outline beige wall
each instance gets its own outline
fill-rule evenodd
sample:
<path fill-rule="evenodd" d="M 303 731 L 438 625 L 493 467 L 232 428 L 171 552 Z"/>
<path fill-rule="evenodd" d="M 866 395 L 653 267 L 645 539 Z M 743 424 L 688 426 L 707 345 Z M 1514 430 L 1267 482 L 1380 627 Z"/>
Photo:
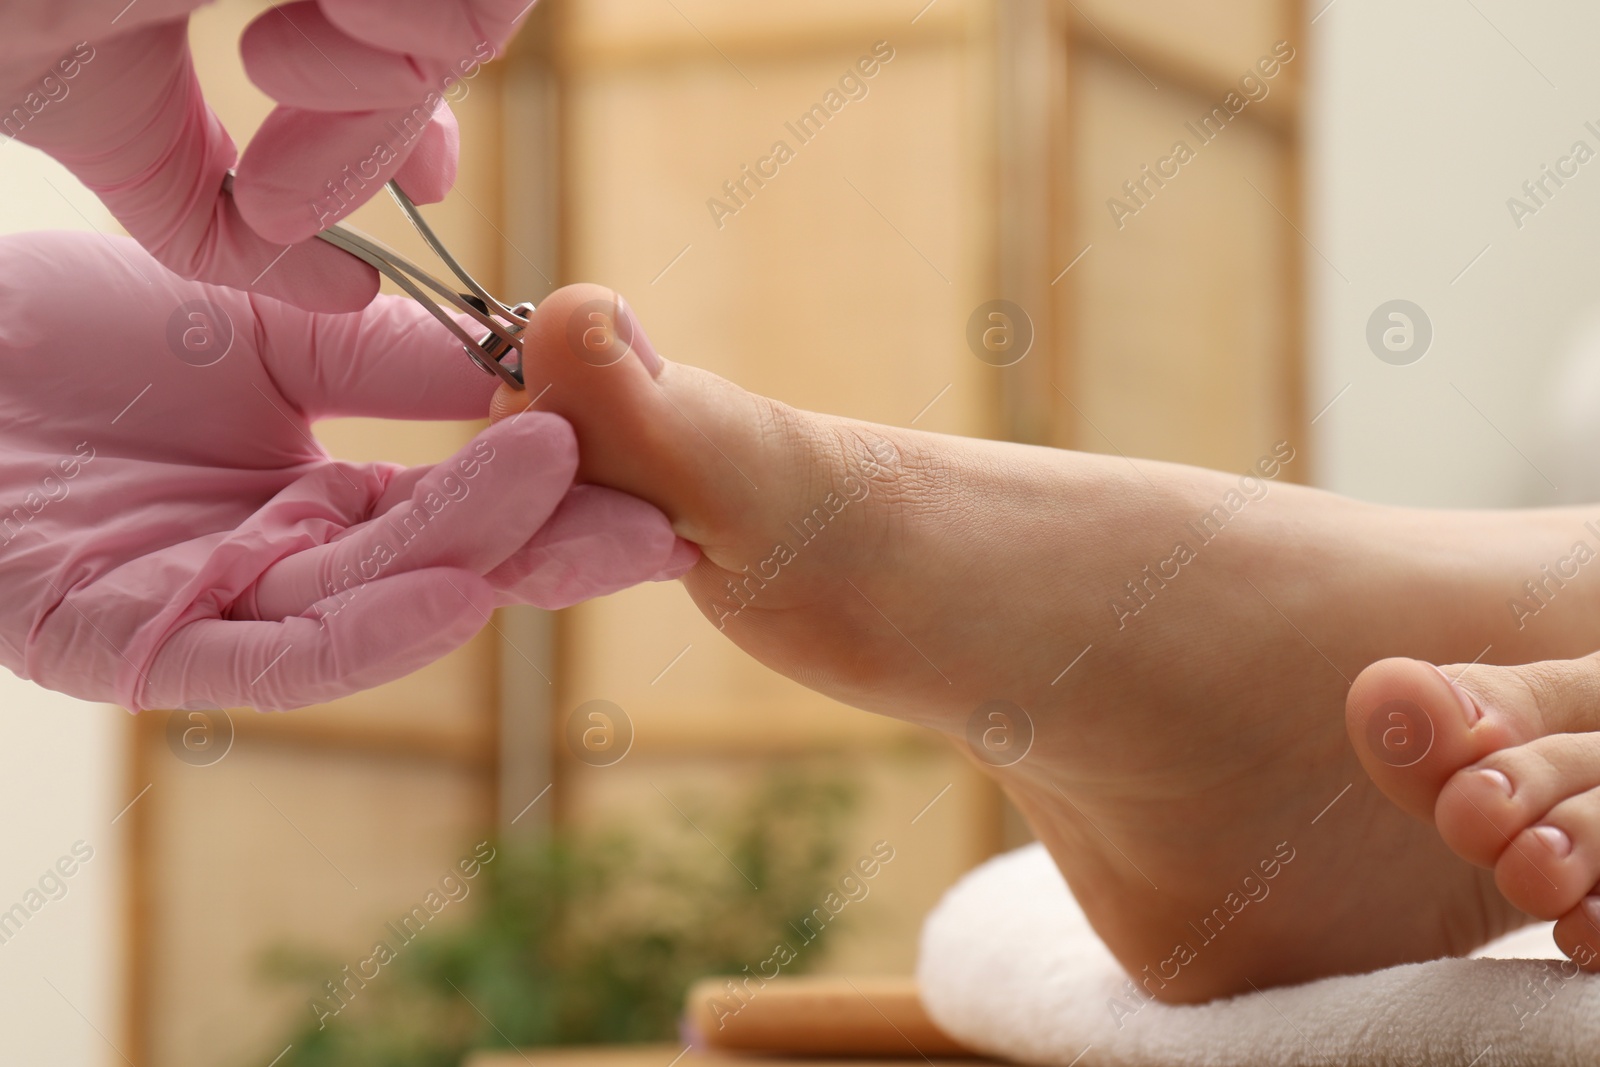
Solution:
<path fill-rule="evenodd" d="M 1313 212 L 1305 256 L 1312 285 L 1314 365 L 1308 406 L 1313 415 L 1348 385 L 1350 390 L 1315 424 L 1320 484 L 1374 500 L 1445 506 L 1517 505 L 1552 501 L 1560 495 L 1599 498 L 1594 430 L 1600 397 L 1593 388 L 1566 414 L 1571 392 L 1556 381 L 1556 366 L 1599 305 L 1594 252 L 1600 232 L 1600 162 L 1591 162 L 1518 230 L 1505 201 L 1581 139 L 1600 152 L 1600 139 L 1583 127 L 1587 119 L 1600 126 L 1600 76 L 1590 52 L 1600 32 L 1600 10 L 1584 5 L 1357 3 L 1333 2 L 1311 28 L 1315 52 L 1310 175 Z M 1435 335 L 1429 354 L 1411 366 L 1389 366 L 1374 357 L 1363 338 L 1368 317 L 1379 304 L 1398 297 L 1417 302 L 1432 319 Z M 1558 429 L 1576 423 L 1582 449 L 1563 446 Z"/>

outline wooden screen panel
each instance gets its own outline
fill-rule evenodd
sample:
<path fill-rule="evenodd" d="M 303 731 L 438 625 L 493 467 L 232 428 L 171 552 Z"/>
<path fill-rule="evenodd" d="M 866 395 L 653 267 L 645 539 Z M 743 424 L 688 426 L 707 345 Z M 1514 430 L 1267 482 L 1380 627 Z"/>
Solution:
<path fill-rule="evenodd" d="M 1295 377 L 1299 250 L 1285 238 L 1293 233 L 1281 212 L 1294 210 L 1294 162 L 1289 143 L 1275 131 L 1240 115 L 1206 145 L 1188 127 L 1222 100 L 1168 85 L 1157 93 L 1118 55 L 1078 52 L 1071 82 L 1076 166 L 1070 230 L 1078 247 L 1094 246 L 1058 286 L 1069 354 L 1057 403 L 1058 425 L 1073 428 L 1060 444 L 1239 470 L 1298 430 Z M 1140 204 L 1122 186 L 1168 154 L 1180 139 L 1196 154 Z M 1115 220 L 1108 204 L 1113 198 L 1138 210 Z"/>
<path fill-rule="evenodd" d="M 858 791 L 858 804 L 840 839 L 835 880 L 877 841 L 887 841 L 896 855 L 871 884 L 868 896 L 850 909 L 849 919 L 816 946 L 828 953 L 820 965 L 825 972 L 857 974 L 912 973 L 922 919 L 957 878 L 992 853 L 997 797 L 988 780 L 954 750 L 938 741 L 888 750 L 876 749 L 839 753 L 826 766 Z M 719 754 L 665 758 L 634 752 L 609 768 L 573 767 L 563 781 L 566 818 L 576 825 L 625 826 L 642 840 L 676 848 L 688 862 L 727 866 L 727 841 L 717 841 L 714 819 L 771 773 L 770 763 L 758 758 L 733 758 Z"/>
<path fill-rule="evenodd" d="M 640 56 L 682 55 L 697 62 L 725 63 L 717 53 L 783 57 L 817 48 L 832 49 L 842 37 L 922 34 L 924 40 L 939 35 L 967 37 L 993 18 L 992 4 L 958 4 L 912 0 L 808 0 L 804 3 L 751 4 L 744 0 L 677 0 L 670 6 L 642 0 L 586 0 L 566 6 L 569 44 L 588 59 L 637 61 Z"/>
<path fill-rule="evenodd" d="M 914 25 L 918 5 L 688 3 L 680 9 L 602 0 L 562 7 L 564 276 L 611 284 L 629 296 L 659 351 L 796 406 L 893 424 L 972 435 L 998 432 L 998 373 L 966 350 L 966 319 L 994 290 L 991 6 L 936 4 Z M 910 970 L 921 917 L 945 886 L 996 847 L 1002 825 L 996 789 L 929 734 L 837 704 L 756 664 L 718 633 L 675 585 L 642 587 L 563 613 L 556 721 L 558 812 L 581 823 L 623 820 L 645 832 L 679 832 L 682 820 L 655 788 L 736 796 L 772 758 L 825 754 L 869 788 L 858 824 L 907 841 L 900 873 L 876 890 L 874 920 L 839 930 L 831 965 L 862 970 Z M 635 723 L 634 749 L 621 765 L 597 771 L 572 758 L 560 733 L 574 707 L 595 697 L 619 703 Z M 866 88 L 803 144 L 787 125 L 816 104 L 879 39 L 895 49 Z M 735 202 L 724 189 L 783 139 L 794 157 Z M 909 821 L 948 784 L 951 790 L 913 828 Z M 714 218 L 707 202 L 715 196 L 737 211 Z M 695 834 L 681 847 L 707 850 Z"/>
<path fill-rule="evenodd" d="M 736 648 L 693 604 L 678 583 L 663 583 L 630 590 L 563 612 L 563 655 L 555 714 L 558 733 L 574 710 L 585 701 L 603 698 L 621 707 L 634 723 L 635 743 L 642 751 L 745 751 L 753 748 L 788 753 L 816 745 L 885 741 L 906 736 L 911 729 L 896 721 L 848 708 L 771 671 Z"/>
<path fill-rule="evenodd" d="M 279 714 L 263 715 L 247 710 L 240 711 L 241 729 L 273 736 L 295 737 L 343 745 L 365 738 L 378 746 L 414 751 L 437 751 L 443 759 L 468 760 L 486 758 L 493 745 L 494 721 L 490 710 L 494 698 L 501 639 L 493 629 L 485 629 L 461 648 L 399 680 L 330 703 Z"/>
<path fill-rule="evenodd" d="M 981 212 L 990 177 L 975 147 L 985 140 L 981 121 L 967 112 L 967 95 L 979 89 L 959 50 L 902 45 L 869 83 L 867 97 L 846 105 L 812 141 L 802 144 L 786 125 L 824 97 L 854 60 L 871 52 L 875 38 L 842 39 L 829 54 L 780 62 L 743 61 L 762 88 L 756 93 L 727 66 L 699 64 L 577 77 L 569 88 L 568 201 L 569 272 L 574 276 L 614 285 L 628 294 L 662 353 L 720 373 L 755 391 L 802 407 L 905 425 L 948 383 L 954 387 L 917 425 L 968 432 L 987 417 L 986 368 L 961 342 L 967 315 L 987 294 L 989 238 Z M 778 139 L 790 145 L 796 156 L 719 226 L 706 203 L 715 196 L 732 205 L 723 185 L 768 154 Z"/>
<path fill-rule="evenodd" d="M 470 851 L 483 825 L 481 784 L 472 775 L 431 762 L 337 756 L 265 744 L 240 746 L 211 767 L 193 767 L 173 759 L 160 735 L 147 736 L 153 786 L 138 804 L 162 831 L 150 840 L 149 862 L 161 873 L 160 891 L 147 900 L 149 937 L 144 964 L 150 1020 L 148 1043 L 136 1060 L 174 1067 L 209 1067 L 221 1063 L 265 1063 L 282 1050 L 285 1030 L 313 1017 L 305 991 L 264 984 L 257 970 L 263 950 L 285 942 L 319 946 L 346 963 L 368 954 L 386 922 L 409 909 L 438 881 L 445 868 Z"/>
<path fill-rule="evenodd" d="M 962 341 L 967 314 L 988 295 L 989 238 L 981 214 L 991 180 L 979 153 L 985 134 L 968 96 L 979 92 L 982 67 L 953 46 L 902 45 L 870 84 L 868 96 L 845 107 L 812 142 L 801 146 L 783 124 L 816 103 L 853 59 L 872 50 L 872 37 L 782 62 L 736 57 L 762 87 L 758 95 L 721 62 L 661 68 L 585 71 L 570 85 L 569 226 L 571 274 L 615 284 L 636 305 L 658 350 L 798 406 L 904 425 L 939 397 L 915 424 L 922 428 L 979 434 L 993 429 L 995 370 L 974 359 Z M 898 736 L 904 728 L 835 704 L 755 663 L 725 640 L 675 586 L 635 590 L 572 610 L 565 617 L 561 714 L 593 696 L 614 700 L 634 716 L 643 745 L 789 748 L 841 739 Z M 781 137 L 797 145 L 796 157 L 718 229 L 705 203 Z M 688 646 L 691 650 L 657 683 L 656 676 Z M 628 144 L 627 166 L 617 166 L 616 144 Z M 681 261 L 656 277 L 688 245 Z"/>
<path fill-rule="evenodd" d="M 1227 4 L 1201 3 L 1186 0 L 1075 0 L 1072 11 L 1080 38 L 1090 47 L 1121 47 L 1136 63 L 1148 55 L 1155 68 L 1146 72 L 1157 84 L 1179 73 L 1225 83 L 1235 81 L 1279 40 L 1292 39 L 1298 47 L 1300 21 L 1296 6 L 1283 0 L 1228 0 Z"/>

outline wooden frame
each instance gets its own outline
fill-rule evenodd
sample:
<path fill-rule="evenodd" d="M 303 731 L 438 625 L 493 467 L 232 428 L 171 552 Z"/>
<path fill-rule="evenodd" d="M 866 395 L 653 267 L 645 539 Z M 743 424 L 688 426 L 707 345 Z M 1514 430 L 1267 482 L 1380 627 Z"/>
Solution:
<path fill-rule="evenodd" d="M 961 46 L 985 50 L 992 77 L 992 246 L 987 267 L 990 290 L 1035 312 L 1036 348 L 1052 357 L 1026 360 L 1005 377 L 994 398 L 995 422 L 1004 437 L 1034 443 L 1084 443 L 1083 432 L 1057 426 L 1049 388 L 1057 368 L 1074 366 L 1069 301 L 1052 294 L 1052 279 L 1078 252 L 1067 225 L 1076 191 L 1074 58 L 1091 53 L 1127 59 L 1163 81 L 1211 96 L 1227 91 L 1229 76 L 1133 33 L 1094 24 L 1072 0 L 995 0 L 990 20 L 960 19 L 937 9 L 919 30 L 915 47 Z M 563 775 L 555 715 L 572 634 L 557 620 L 536 611 L 501 615 L 501 633 L 494 715 L 474 737 L 394 724 L 357 727 L 310 717 L 235 715 L 236 743 L 437 763 L 485 776 L 483 821 L 507 830 L 543 781 L 554 784 L 553 793 L 515 827 L 529 832 L 560 818 Z M 501 272 L 510 290 L 537 298 L 572 277 L 569 221 L 560 207 L 571 180 L 564 86 L 574 72 L 563 44 L 573 29 L 567 4 L 541 4 L 501 73 L 485 75 L 478 92 L 499 92 L 504 147 L 501 216 L 525 247 L 507 250 Z M 1302 72 L 1296 65 L 1291 83 L 1248 117 L 1283 140 L 1289 161 L 1285 263 L 1290 273 L 1281 404 L 1305 449 L 1305 258 L 1298 229 L 1303 229 Z M 136 1063 L 151 1063 L 152 951 L 155 946 L 152 851 L 158 827 L 147 799 L 127 810 L 127 890 L 124 909 L 122 1047 Z M 777 43 L 768 35 L 721 37 L 718 45 L 739 57 L 811 55 L 854 44 L 883 22 L 867 12 L 857 26 L 831 27 Z M 584 62 L 610 67 L 667 66 L 703 58 L 704 41 L 587 41 Z M 165 743 L 165 714 L 153 712 L 138 716 L 128 733 L 124 786 L 129 801 L 157 778 Z M 993 786 L 977 815 L 988 828 L 986 847 L 996 851 L 1006 843 L 1005 802 Z M 1282 21 L 1303 41 L 1305 17 L 1297 5 L 1281 0 Z M 550 680 L 536 677 L 529 660 L 547 663 Z M 1300 477 L 1313 466 L 1307 461 L 1285 476 Z"/>
<path fill-rule="evenodd" d="M 1072 0 L 998 0 L 997 62 L 1001 121 L 998 125 L 996 153 L 999 176 L 997 290 L 1035 314 L 1036 346 L 1055 354 L 1054 367 L 1045 359 L 1025 361 L 1008 381 L 1002 401 L 1007 438 L 1030 443 L 1062 443 L 1081 448 L 1086 438 L 1081 426 L 1065 434 L 1052 424 L 1051 379 L 1056 367 L 1073 367 L 1077 357 L 1063 319 L 1071 319 L 1071 297 L 1066 298 L 1067 315 L 1058 315 L 1041 277 L 1068 264 L 1081 251 L 1082 241 L 1069 240 L 1063 245 L 1047 236 L 1066 232 L 1076 193 L 1075 57 L 1086 52 L 1126 61 L 1148 75 L 1206 97 L 1220 96 L 1232 87 L 1230 74 L 1139 36 L 1092 21 Z M 1283 233 L 1289 305 L 1284 335 L 1282 407 L 1301 455 L 1308 455 L 1305 285 L 1303 143 L 1304 78 L 1301 66 L 1289 68 L 1290 81 L 1244 118 L 1283 139 L 1288 161 L 1289 197 L 1279 206 L 1289 226 Z M 1280 21 L 1297 41 L 1305 40 L 1305 13 L 1293 0 L 1276 0 Z M 1287 480 L 1302 481 L 1315 464 L 1303 461 L 1284 473 Z M 1042 82 L 1052 86 L 1042 110 L 1027 87 Z M 1054 220 L 1042 226 L 1029 218 Z"/>
<path fill-rule="evenodd" d="M 877 35 L 895 35 L 898 43 L 907 21 L 867 5 L 858 16 L 831 20 L 824 26 L 785 31 L 780 38 L 769 32 L 733 32 L 703 23 L 680 37 L 586 37 L 578 29 L 571 13 L 575 0 L 544 0 L 545 32 L 529 49 L 550 64 L 557 107 L 557 203 L 574 182 L 565 86 L 571 78 L 580 72 L 655 69 L 705 62 L 709 41 L 730 62 L 771 60 L 794 61 L 833 56 Z M 958 12 L 952 7 L 931 5 L 915 28 L 915 38 L 898 45 L 907 51 L 958 48 L 993 50 L 993 20 Z M 649 746 L 648 758 L 666 761 L 691 752 L 738 759 L 827 754 L 835 745 L 788 738 L 762 741 L 698 742 L 694 750 L 658 739 Z M 1007 847 L 1007 804 L 998 785 L 985 775 L 977 816 L 984 825 L 972 863 L 978 862 Z M 562 686 L 573 640 L 571 629 L 558 616 L 555 622 L 555 709 L 571 704 Z M 570 763 L 557 757 L 552 764 L 553 789 L 548 814 L 559 825 L 569 818 Z M 561 282 L 575 281 L 569 215 L 557 212 L 558 277 Z M 896 741 L 897 746 L 925 747 L 926 753 L 948 752 L 941 740 Z M 1006 262 L 997 243 L 991 258 L 992 290 L 998 284 Z M 562 749 L 561 722 L 551 719 L 550 749 L 559 755 Z M 993 422 L 997 428 L 1005 423 L 997 395 Z M 1027 0 L 1046 6 L 1055 0 Z M 1006 6 L 1014 0 L 996 0 L 997 6 Z"/>

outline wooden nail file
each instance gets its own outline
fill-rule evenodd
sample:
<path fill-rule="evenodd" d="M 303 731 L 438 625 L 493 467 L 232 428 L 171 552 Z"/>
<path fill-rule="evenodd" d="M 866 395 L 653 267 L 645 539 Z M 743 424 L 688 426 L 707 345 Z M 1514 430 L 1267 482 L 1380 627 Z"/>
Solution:
<path fill-rule="evenodd" d="M 834 976 L 779 978 L 763 982 L 742 975 L 737 978 L 706 978 L 692 986 L 686 1001 L 686 1020 L 694 1038 L 703 1049 L 796 1056 L 852 1056 L 914 1059 L 976 1056 L 938 1029 L 922 1007 L 913 978 L 873 978 Z"/>

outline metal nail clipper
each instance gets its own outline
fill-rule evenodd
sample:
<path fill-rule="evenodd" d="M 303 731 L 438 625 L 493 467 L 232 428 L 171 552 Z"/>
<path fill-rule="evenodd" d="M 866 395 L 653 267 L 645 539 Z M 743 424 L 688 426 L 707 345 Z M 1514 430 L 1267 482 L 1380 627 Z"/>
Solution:
<path fill-rule="evenodd" d="M 367 262 L 419 303 L 460 340 L 468 357 L 486 373 L 496 376 L 513 389 L 523 390 L 521 335 L 535 307 L 526 301 L 509 306 L 494 297 L 465 270 L 423 218 L 417 206 L 393 180 L 384 186 L 416 230 L 468 291 L 463 293 L 426 272 L 375 238 L 340 224 L 331 225 L 315 236 Z M 448 311 L 428 295 L 428 289 L 489 331 L 474 339 Z M 231 189 L 233 174 L 226 175 L 225 189 Z M 502 361 L 514 350 L 516 354 L 510 365 Z"/>

